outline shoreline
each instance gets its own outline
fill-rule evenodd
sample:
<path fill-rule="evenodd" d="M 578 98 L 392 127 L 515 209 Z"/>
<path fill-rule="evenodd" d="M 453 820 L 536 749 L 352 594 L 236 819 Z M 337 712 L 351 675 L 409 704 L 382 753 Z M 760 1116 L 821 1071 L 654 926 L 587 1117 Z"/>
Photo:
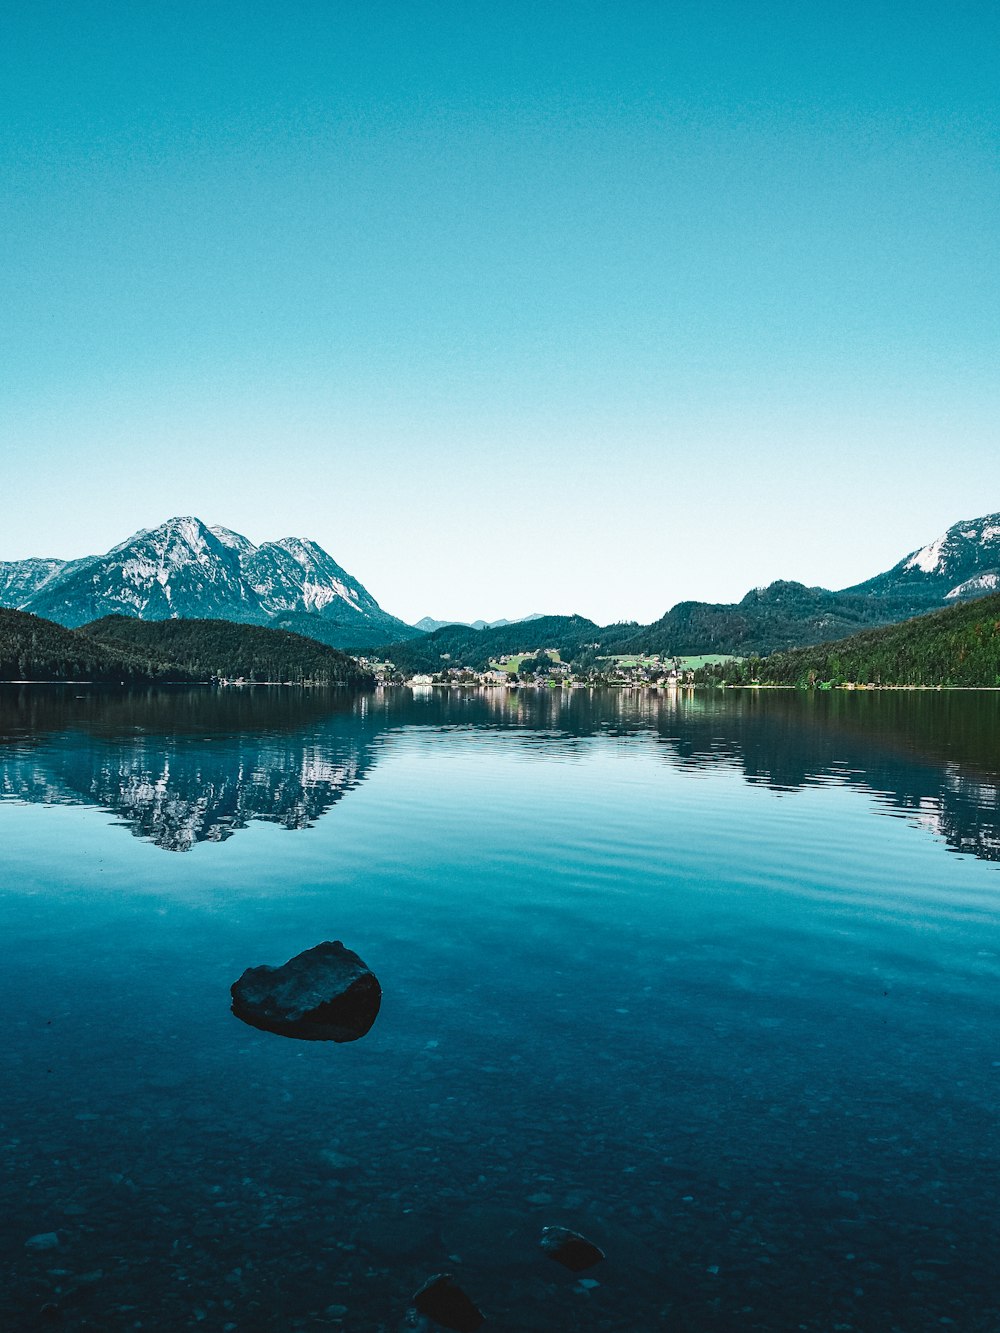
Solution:
<path fill-rule="evenodd" d="M 408 689 L 422 692 L 442 689 L 453 690 L 543 690 L 554 693 L 570 693 L 581 690 L 627 690 L 651 693 L 668 693 L 736 690 L 751 691 L 783 691 L 805 694 L 907 692 L 1000 692 L 1000 685 L 907 685 L 846 683 L 827 686 L 804 686 L 759 682 L 744 684 L 713 684 L 677 683 L 668 685 L 638 684 L 628 682 L 580 683 L 554 686 L 533 683 L 461 682 L 444 681 L 424 683 L 378 681 L 369 686 L 342 682 L 239 681 L 171 681 L 167 680 L 111 681 L 18 678 L 0 680 L 0 687 L 24 687 L 29 686 L 122 690 L 151 688 L 237 690 L 264 688 L 311 690 L 352 690 L 359 693 L 367 693 L 388 689 Z"/>

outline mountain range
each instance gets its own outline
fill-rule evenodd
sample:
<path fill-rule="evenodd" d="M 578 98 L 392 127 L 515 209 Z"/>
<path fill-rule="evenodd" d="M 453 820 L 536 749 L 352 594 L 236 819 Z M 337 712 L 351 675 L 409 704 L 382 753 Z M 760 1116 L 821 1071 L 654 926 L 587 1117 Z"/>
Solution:
<path fill-rule="evenodd" d="M 430 633 L 448 626 L 455 625 L 476 630 L 493 629 L 505 627 L 514 624 L 521 624 L 545 618 L 543 613 L 534 613 L 527 616 L 514 620 L 503 618 L 489 622 L 481 619 L 470 622 L 443 620 L 438 620 L 428 616 L 423 617 L 414 624 L 414 628 L 424 633 Z"/>
<path fill-rule="evenodd" d="M 903 557 L 887 571 L 861 583 L 836 591 L 785 580 L 749 591 L 739 603 L 717 604 L 690 601 L 676 604 L 660 621 L 638 629 L 622 651 L 668 652 L 683 655 L 719 652 L 739 654 L 761 653 L 833 640 L 871 626 L 894 623 L 959 601 L 983 595 L 1000 587 L 1000 514 L 959 522 L 933 541 Z"/>
<path fill-rule="evenodd" d="M 832 640 L 874 625 L 887 624 L 1000 589 L 1000 513 L 955 524 L 937 539 L 903 557 L 892 568 L 864 582 L 836 591 L 783 580 L 752 590 L 738 603 L 679 602 L 650 626 L 628 622 L 602 627 L 580 616 L 530 617 L 518 622 L 477 622 L 469 627 L 425 619 L 414 627 L 383 610 L 367 590 L 315 542 L 293 536 L 256 546 L 240 533 L 190 517 L 179 517 L 140 532 L 103 554 L 72 560 L 34 558 L 0 564 L 0 605 L 30 612 L 73 628 L 113 614 L 157 621 L 181 618 L 213 618 L 294 631 L 335 647 L 377 651 L 401 663 L 413 656 L 414 669 L 488 659 L 494 651 L 514 652 L 549 645 L 573 651 L 689 655 L 705 653 L 762 653 Z"/>
<path fill-rule="evenodd" d="M 404 639 L 419 632 L 383 610 L 369 592 L 315 542 L 294 537 L 256 545 L 237 532 L 190 517 L 176 517 L 155 528 L 140 531 L 105 554 L 73 560 L 39 559 L 0 563 L 0 604 L 32 613 L 71 628 L 114 614 L 155 621 L 179 618 L 212 618 L 294 631 L 336 647 L 359 647 L 391 638 Z"/>

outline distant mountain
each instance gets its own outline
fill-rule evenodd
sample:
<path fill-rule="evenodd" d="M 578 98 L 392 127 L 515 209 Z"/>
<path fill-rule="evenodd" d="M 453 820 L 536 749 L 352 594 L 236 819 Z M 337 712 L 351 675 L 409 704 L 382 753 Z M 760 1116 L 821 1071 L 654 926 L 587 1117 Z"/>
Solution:
<path fill-rule="evenodd" d="M 480 619 L 473 622 L 438 620 L 425 616 L 415 623 L 414 628 L 423 632 L 428 633 L 450 626 L 455 625 L 478 630 L 500 628 L 514 624 L 520 624 L 545 618 L 542 612 L 533 614 L 514 620 L 503 618 L 489 622 Z"/>
<path fill-rule="evenodd" d="M 403 639 L 417 632 L 383 610 L 365 588 L 314 542 L 292 537 L 256 546 L 242 535 L 222 527 L 210 527 L 196 517 L 178 517 L 135 535 L 105 554 L 66 562 L 38 559 L 0 564 L 0 602 L 73 628 L 116 613 L 154 622 L 178 618 L 214 618 L 293 630 L 334 646 L 359 647 L 391 637 Z"/>
<path fill-rule="evenodd" d="M 762 659 L 749 659 L 703 670 L 700 678 L 736 684 L 755 683 L 802 686 L 847 683 L 896 686 L 958 686 L 971 688 L 1000 687 L 1000 593 L 969 602 L 956 604 L 895 624 L 867 630 L 837 641 L 772 654 Z"/>

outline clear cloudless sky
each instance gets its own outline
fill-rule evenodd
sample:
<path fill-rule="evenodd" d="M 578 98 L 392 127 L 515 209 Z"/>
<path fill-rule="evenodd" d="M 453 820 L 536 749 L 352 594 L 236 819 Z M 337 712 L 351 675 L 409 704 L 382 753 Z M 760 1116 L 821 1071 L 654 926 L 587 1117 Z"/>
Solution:
<path fill-rule="evenodd" d="M 653 619 L 680 598 L 731 600 L 780 576 L 839 588 L 880 571 L 957 520 L 1000 510 L 1000 12 L 995 3 L 625 0 L 603 3 L 370 0 L 33 2 L 6 6 L 0 19 L 2 234 L 0 273 L 0 559 L 97 552 L 174 514 L 195 514 L 260 540 L 293 534 L 316 538 L 394 614 L 465 618 L 577 611 L 599 620 Z"/>

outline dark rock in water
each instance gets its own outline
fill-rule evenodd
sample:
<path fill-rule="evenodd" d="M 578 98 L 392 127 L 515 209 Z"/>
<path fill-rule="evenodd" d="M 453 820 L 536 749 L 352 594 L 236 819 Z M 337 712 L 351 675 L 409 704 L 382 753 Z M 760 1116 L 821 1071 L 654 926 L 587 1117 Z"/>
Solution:
<path fill-rule="evenodd" d="M 460 1333 L 473 1333 L 481 1327 L 485 1321 L 484 1316 L 449 1274 L 438 1274 L 428 1279 L 413 1297 L 414 1305 L 419 1312 L 444 1327 Z"/>
<path fill-rule="evenodd" d="M 605 1259 L 606 1256 L 602 1250 L 580 1234 L 565 1228 L 552 1226 L 543 1228 L 541 1247 L 548 1256 L 574 1272 L 580 1272 Z"/>
<path fill-rule="evenodd" d="M 364 1036 L 373 1024 L 380 1008 L 381 990 L 378 980 L 358 955 L 337 941 L 323 943 L 298 955 L 280 967 L 265 965 L 247 969 L 231 988 L 233 1013 L 249 1025 L 278 1034 L 299 1039 L 349 1042 Z"/>

